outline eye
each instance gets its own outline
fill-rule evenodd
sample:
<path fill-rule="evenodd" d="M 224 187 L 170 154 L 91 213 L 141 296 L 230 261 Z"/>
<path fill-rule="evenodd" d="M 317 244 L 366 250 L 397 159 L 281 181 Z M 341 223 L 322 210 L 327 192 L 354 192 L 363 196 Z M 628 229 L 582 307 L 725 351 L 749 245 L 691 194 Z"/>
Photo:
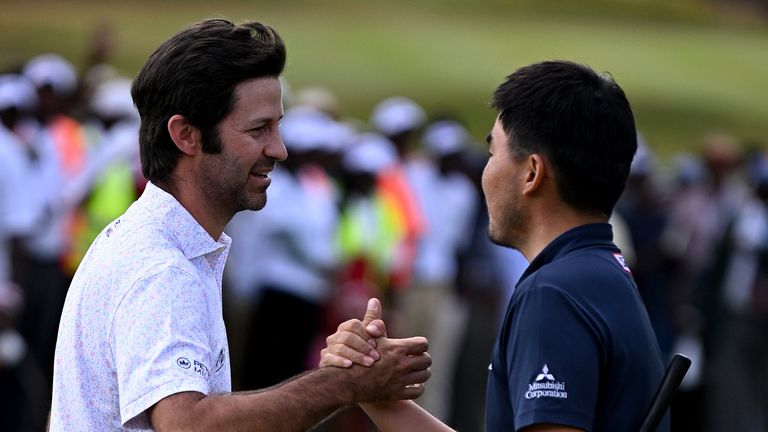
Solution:
<path fill-rule="evenodd" d="M 247 131 L 253 135 L 259 135 L 263 133 L 267 129 L 267 125 L 265 124 L 251 129 L 249 131 Z"/>

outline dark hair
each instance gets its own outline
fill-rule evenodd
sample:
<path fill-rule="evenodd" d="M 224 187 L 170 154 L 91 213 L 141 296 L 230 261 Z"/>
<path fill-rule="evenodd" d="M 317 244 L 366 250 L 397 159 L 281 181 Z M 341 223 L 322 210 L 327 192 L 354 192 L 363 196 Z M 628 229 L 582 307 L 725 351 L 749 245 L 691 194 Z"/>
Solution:
<path fill-rule="evenodd" d="M 240 83 L 249 79 L 265 77 L 278 77 L 283 71 L 286 55 L 284 42 L 275 30 L 263 24 L 252 22 L 236 25 L 224 19 L 209 19 L 193 25 L 181 31 L 160 46 L 149 58 L 133 83 L 131 93 L 141 117 L 139 137 L 143 176 L 154 182 L 168 179 L 181 154 L 173 142 L 167 130 L 167 121 L 175 114 L 183 115 L 193 125 L 201 130 L 204 152 L 215 153 L 222 151 L 216 128 L 218 124 L 231 110 L 234 104 L 234 89 Z"/>
<path fill-rule="evenodd" d="M 512 154 L 531 153 L 542 153 L 551 163 L 555 172 L 558 190 L 563 201 L 577 210 L 602 213 L 609 216 L 624 189 L 637 146 L 637 137 L 633 115 L 628 101 L 622 89 L 610 77 L 596 73 L 588 67 L 566 61 L 547 61 L 523 67 L 512 74 L 498 87 L 493 96 L 492 106 L 498 110 L 502 127 L 509 137 Z"/>

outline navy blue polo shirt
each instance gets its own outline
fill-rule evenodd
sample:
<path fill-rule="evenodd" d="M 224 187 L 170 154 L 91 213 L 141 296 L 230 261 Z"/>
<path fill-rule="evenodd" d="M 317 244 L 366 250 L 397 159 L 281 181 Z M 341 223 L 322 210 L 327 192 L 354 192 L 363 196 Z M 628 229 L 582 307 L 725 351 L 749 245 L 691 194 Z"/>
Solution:
<path fill-rule="evenodd" d="M 639 428 L 665 372 L 660 350 L 646 311 L 630 272 L 618 248 L 612 243 L 612 226 L 604 223 L 585 225 L 569 230 L 550 243 L 531 263 L 516 286 L 493 350 L 488 380 L 486 410 L 486 432 L 514 431 L 536 423 L 549 423 L 574 427 L 590 431 L 634 432 Z M 668 414 L 658 430 L 669 431 Z"/>

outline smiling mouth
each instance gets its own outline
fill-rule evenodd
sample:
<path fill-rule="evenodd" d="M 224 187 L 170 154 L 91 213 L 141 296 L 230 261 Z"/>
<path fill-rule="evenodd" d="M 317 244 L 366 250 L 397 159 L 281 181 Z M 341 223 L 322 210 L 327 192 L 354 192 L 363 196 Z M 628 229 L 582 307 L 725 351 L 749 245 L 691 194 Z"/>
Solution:
<path fill-rule="evenodd" d="M 253 166 L 250 172 L 251 175 L 255 177 L 268 178 L 268 175 L 272 172 L 274 168 L 273 164 L 263 164 L 259 166 Z"/>
<path fill-rule="evenodd" d="M 272 181 L 272 180 L 269 176 L 269 171 L 262 171 L 260 172 L 250 172 L 250 177 L 254 183 L 260 189 L 264 191 L 268 188 Z"/>
<path fill-rule="evenodd" d="M 269 174 L 273 171 L 273 167 L 269 166 L 271 167 L 258 167 L 250 171 L 250 174 L 255 177 L 265 178 L 269 178 Z"/>

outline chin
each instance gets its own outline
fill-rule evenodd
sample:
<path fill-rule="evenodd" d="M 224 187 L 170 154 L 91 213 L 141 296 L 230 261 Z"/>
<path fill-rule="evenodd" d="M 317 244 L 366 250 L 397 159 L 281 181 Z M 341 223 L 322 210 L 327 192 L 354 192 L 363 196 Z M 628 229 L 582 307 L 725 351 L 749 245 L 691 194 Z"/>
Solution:
<path fill-rule="evenodd" d="M 262 193 L 255 196 L 252 195 L 242 196 L 241 197 L 239 206 L 241 211 L 244 210 L 256 211 L 260 210 L 264 208 L 267 202 L 267 198 L 265 193 Z"/>
<path fill-rule="evenodd" d="M 519 250 L 516 240 L 508 238 L 502 235 L 490 225 L 488 231 L 488 236 L 491 242 L 497 245 L 510 248 L 517 249 Z"/>
<path fill-rule="evenodd" d="M 263 209 L 266 205 L 266 199 L 262 199 L 264 200 L 254 201 L 256 202 L 251 202 L 251 204 L 248 208 L 249 210 L 256 211 Z"/>
<path fill-rule="evenodd" d="M 498 238 L 489 233 L 489 238 L 491 242 L 497 245 L 505 247 L 514 247 L 509 244 Z"/>
<path fill-rule="evenodd" d="M 494 229 L 492 225 L 489 225 L 488 232 L 488 237 L 492 243 L 499 245 L 504 246 L 506 246 L 505 245 L 495 229 Z"/>

